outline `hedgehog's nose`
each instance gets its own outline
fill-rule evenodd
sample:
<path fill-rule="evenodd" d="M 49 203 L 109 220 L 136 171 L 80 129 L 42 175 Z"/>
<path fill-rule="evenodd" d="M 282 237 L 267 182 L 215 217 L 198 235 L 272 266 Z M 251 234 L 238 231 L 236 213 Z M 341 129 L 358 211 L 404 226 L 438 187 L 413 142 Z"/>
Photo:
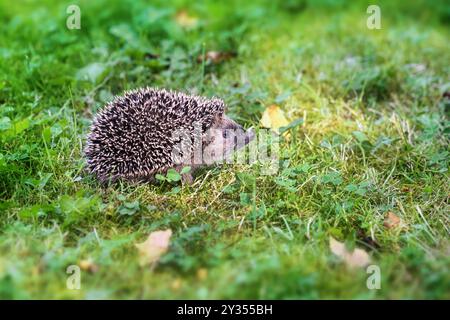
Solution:
<path fill-rule="evenodd" d="M 252 141 L 255 137 L 254 129 L 253 128 L 249 128 L 246 133 L 245 138 L 245 144 L 247 144 Z"/>

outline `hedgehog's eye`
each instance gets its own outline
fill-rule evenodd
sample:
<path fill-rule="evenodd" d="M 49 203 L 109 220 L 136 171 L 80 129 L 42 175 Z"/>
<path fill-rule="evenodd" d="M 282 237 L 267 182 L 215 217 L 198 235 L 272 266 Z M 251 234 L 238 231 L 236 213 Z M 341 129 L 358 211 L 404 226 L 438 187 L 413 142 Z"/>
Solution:
<path fill-rule="evenodd" d="M 226 139 L 227 139 L 229 134 L 228 135 L 228 130 L 223 130 L 222 133 L 223 138 Z"/>

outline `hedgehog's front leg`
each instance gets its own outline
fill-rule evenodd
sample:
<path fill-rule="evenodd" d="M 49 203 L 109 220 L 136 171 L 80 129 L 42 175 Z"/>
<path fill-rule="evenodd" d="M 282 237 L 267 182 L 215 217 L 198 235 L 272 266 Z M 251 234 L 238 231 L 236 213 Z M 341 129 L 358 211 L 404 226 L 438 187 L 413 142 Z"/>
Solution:
<path fill-rule="evenodd" d="M 194 180 L 193 176 L 194 170 L 194 166 L 190 164 L 182 164 L 184 165 L 179 165 L 175 167 L 175 170 L 181 174 L 181 180 L 182 184 L 190 185 L 192 184 Z M 190 166 L 191 168 L 189 172 L 185 173 L 181 173 L 183 168 L 187 166 Z"/>
<path fill-rule="evenodd" d="M 191 185 L 193 182 L 193 177 L 192 173 L 188 172 L 189 173 L 185 173 L 181 175 L 181 178 L 182 184 Z"/>

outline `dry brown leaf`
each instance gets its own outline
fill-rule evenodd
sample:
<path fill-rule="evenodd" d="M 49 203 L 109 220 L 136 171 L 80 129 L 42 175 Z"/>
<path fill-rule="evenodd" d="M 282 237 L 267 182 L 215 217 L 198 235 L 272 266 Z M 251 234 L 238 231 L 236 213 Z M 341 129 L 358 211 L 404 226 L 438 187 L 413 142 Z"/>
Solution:
<path fill-rule="evenodd" d="M 351 268 L 364 267 L 370 263 L 370 257 L 364 250 L 356 248 L 353 252 L 349 252 L 344 243 L 338 241 L 332 237 L 330 237 L 330 241 L 329 245 L 332 252 L 343 260 L 347 266 Z"/>
<path fill-rule="evenodd" d="M 265 110 L 260 121 L 261 125 L 266 128 L 269 128 L 278 133 L 279 132 L 279 128 L 287 126 L 289 122 L 284 113 L 283 110 L 276 105 L 271 105 Z"/>
<path fill-rule="evenodd" d="M 450 91 L 445 91 L 442 96 L 444 98 L 450 99 Z"/>
<path fill-rule="evenodd" d="M 392 212 L 388 212 L 383 224 L 386 228 L 390 229 L 395 228 L 401 225 L 401 221 L 402 222 L 400 218 Z"/>
<path fill-rule="evenodd" d="M 184 28 L 193 28 L 197 25 L 198 21 L 198 18 L 190 15 L 186 10 L 181 10 L 176 14 L 175 19 L 178 24 L 179 25 Z"/>
<path fill-rule="evenodd" d="M 407 186 L 403 186 L 401 189 L 402 192 L 407 193 L 411 191 L 409 187 Z"/>
<path fill-rule="evenodd" d="M 199 55 L 197 58 L 197 62 L 200 63 L 204 60 L 211 63 L 215 64 L 219 64 L 225 61 L 230 59 L 235 56 L 235 54 L 231 52 L 210 51 L 208 51 L 203 55 Z"/>
<path fill-rule="evenodd" d="M 147 240 L 145 242 L 135 245 L 139 252 L 141 265 L 153 265 L 158 262 L 161 256 L 168 251 L 172 231 L 169 229 L 162 231 L 157 231 L 150 233 Z"/>

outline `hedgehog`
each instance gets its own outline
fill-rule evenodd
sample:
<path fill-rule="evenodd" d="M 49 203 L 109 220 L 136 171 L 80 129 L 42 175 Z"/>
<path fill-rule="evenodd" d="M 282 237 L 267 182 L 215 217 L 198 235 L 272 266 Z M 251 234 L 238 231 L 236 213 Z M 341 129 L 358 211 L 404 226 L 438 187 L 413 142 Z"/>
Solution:
<path fill-rule="evenodd" d="M 117 96 L 110 102 L 95 116 L 88 134 L 85 152 L 88 170 L 103 183 L 114 182 L 118 180 L 135 181 L 155 181 L 155 174 L 163 174 L 172 168 L 182 173 L 182 182 L 192 183 L 194 172 L 200 167 L 220 162 L 230 156 L 232 152 L 248 144 L 254 137 L 253 129 L 246 130 L 225 114 L 225 103 L 219 97 L 208 98 L 170 90 L 147 87 L 125 92 L 122 96 Z M 180 171 L 186 166 L 191 168 L 190 172 Z"/>

